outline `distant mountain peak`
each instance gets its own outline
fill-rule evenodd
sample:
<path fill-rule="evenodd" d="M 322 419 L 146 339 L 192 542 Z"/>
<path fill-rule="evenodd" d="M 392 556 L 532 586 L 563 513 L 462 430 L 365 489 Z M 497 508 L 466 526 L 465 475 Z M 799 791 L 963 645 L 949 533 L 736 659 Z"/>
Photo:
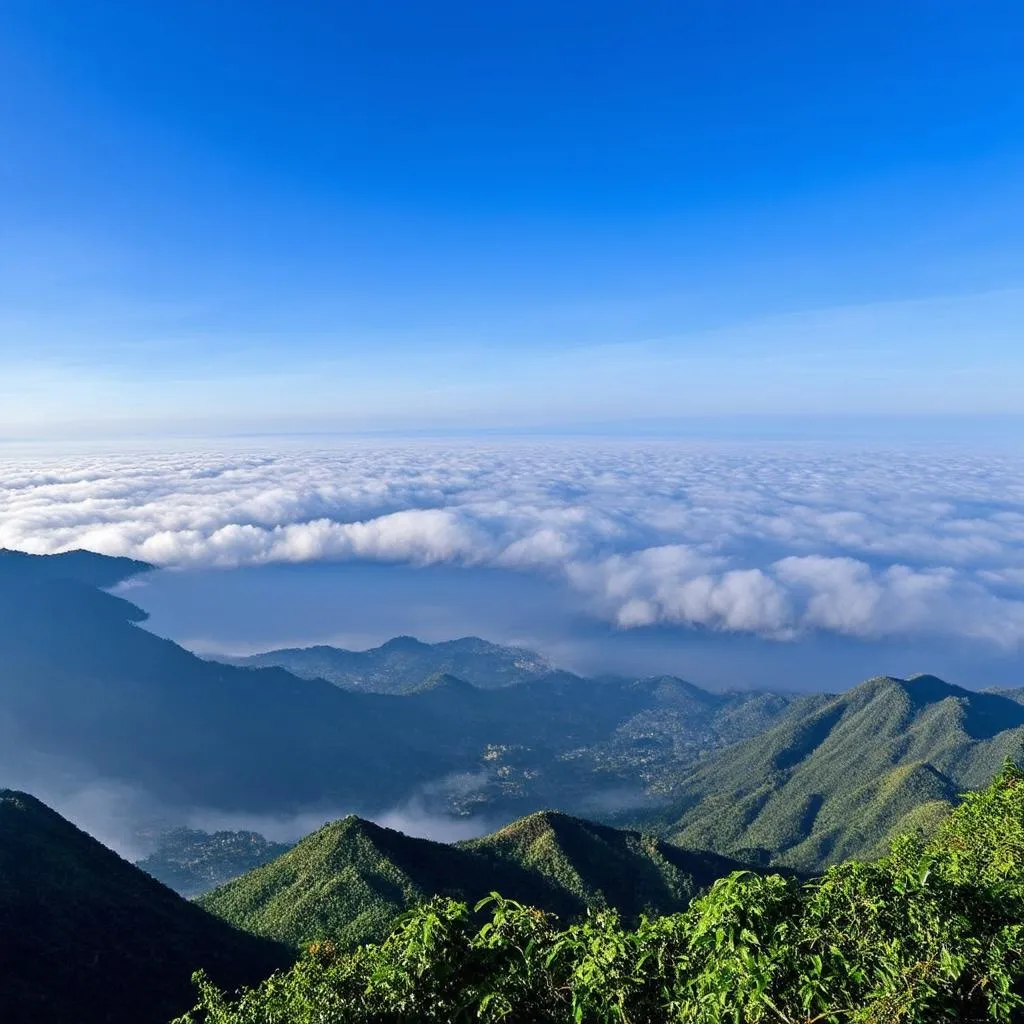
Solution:
<path fill-rule="evenodd" d="M 341 818 L 324 824 L 319 831 L 312 834 L 333 832 L 339 834 L 354 833 L 373 837 L 395 831 L 356 814 L 352 813 Z"/>
<path fill-rule="evenodd" d="M 500 645 L 474 635 L 467 635 L 438 643 L 433 646 L 445 646 L 451 648 L 457 648 L 469 652 L 488 652 L 502 649 Z"/>
<path fill-rule="evenodd" d="M 913 675 L 902 681 L 904 686 L 909 690 L 919 695 L 926 695 L 928 699 L 939 700 L 949 696 L 970 696 L 972 691 L 946 681 L 932 674 L 922 673 Z"/>
<path fill-rule="evenodd" d="M 847 696 L 852 702 L 862 695 L 869 696 L 891 693 L 899 693 L 915 707 L 920 708 L 938 704 L 950 698 L 965 703 L 977 702 L 979 698 L 979 691 L 974 691 L 948 682 L 933 674 L 919 673 L 905 678 L 887 675 L 875 677 L 838 696 L 840 700 Z"/>
<path fill-rule="evenodd" d="M 7 789 L 0 789 L 0 827 L 7 829 L 33 827 L 42 824 L 52 827 L 75 828 L 57 813 L 37 798 L 23 791 Z"/>
<path fill-rule="evenodd" d="M 644 687 L 659 697 L 661 701 L 665 703 L 698 701 L 707 704 L 721 704 L 725 698 L 679 677 L 670 675 L 662 675 L 638 679 L 636 685 Z"/>
<path fill-rule="evenodd" d="M 430 646 L 430 645 L 410 635 L 399 635 L 386 641 L 375 650 L 380 651 L 393 652 L 402 651 L 419 651 Z"/>
<path fill-rule="evenodd" d="M 361 942 L 386 931 L 398 913 L 433 894 L 448 895 L 472 904 L 493 891 L 568 918 L 581 914 L 587 907 L 613 905 L 632 918 L 655 907 L 667 911 L 684 908 L 695 894 L 739 865 L 725 858 L 642 842 L 636 833 L 603 826 L 556 811 L 540 811 L 516 821 L 489 836 L 450 845 L 408 836 L 352 815 L 324 826 L 281 857 L 200 899 L 201 905 L 240 927 L 296 944 L 318 937 L 330 937 L 347 944 Z"/>
<path fill-rule="evenodd" d="M 544 809 L 529 814 L 512 822 L 493 834 L 494 838 L 542 829 L 561 830 L 571 828 L 604 829 L 605 827 L 558 810 Z M 609 828 L 611 832 L 620 831 Z"/>
<path fill-rule="evenodd" d="M 304 679 L 324 679 L 344 689 L 391 694 L 406 694 L 423 689 L 426 682 L 439 674 L 450 674 L 477 689 L 498 689 L 550 676 L 553 671 L 547 659 L 526 649 L 499 645 L 472 635 L 431 644 L 407 635 L 399 635 L 378 646 L 359 651 L 323 645 L 269 651 L 247 657 L 222 659 L 230 663 L 250 667 L 278 666 Z"/>

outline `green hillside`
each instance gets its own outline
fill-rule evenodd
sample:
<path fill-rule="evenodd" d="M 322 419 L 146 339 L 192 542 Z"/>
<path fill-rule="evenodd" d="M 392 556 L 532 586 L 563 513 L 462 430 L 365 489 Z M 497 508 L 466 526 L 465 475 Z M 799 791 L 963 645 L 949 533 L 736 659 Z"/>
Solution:
<path fill-rule="evenodd" d="M 759 849 L 768 851 L 776 862 L 811 871 L 850 857 L 873 856 L 883 851 L 890 837 L 913 827 L 934 828 L 963 791 L 981 787 L 1008 754 L 1015 753 L 1024 737 L 1024 706 L 1000 694 L 969 692 L 928 675 L 909 679 L 875 678 L 837 697 L 817 697 L 795 703 L 778 723 L 763 733 L 711 755 L 683 778 L 669 810 L 657 816 L 663 829 L 676 844 L 714 849 L 750 859 Z"/>
<path fill-rule="evenodd" d="M 198 899 L 201 906 L 243 929 L 295 945 L 326 937 L 346 946 L 385 936 L 399 914 L 436 895 L 474 903 L 494 890 L 570 919 L 591 907 L 613 905 L 631 920 L 644 911 L 663 913 L 683 908 L 697 892 L 738 865 L 726 858 L 669 847 L 652 839 L 547 811 L 529 816 L 490 836 L 454 845 L 413 838 L 353 816 L 325 826 L 274 861 Z"/>
<path fill-rule="evenodd" d="M 576 914 L 589 907 L 604 905 L 617 909 L 626 919 L 633 920 L 643 913 L 665 913 L 686 906 L 697 893 L 739 866 L 735 861 L 716 854 L 679 848 L 638 832 L 613 828 L 554 812 L 539 812 L 517 821 L 492 834 L 458 844 L 487 862 L 496 872 L 501 865 L 510 864 L 544 878 L 577 902 L 569 909 Z M 535 905 L 557 909 L 534 900 Z"/>
<path fill-rule="evenodd" d="M 158 1024 L 192 1005 L 191 974 L 201 966 L 228 988 L 255 982 L 290 959 L 286 950 L 234 930 L 135 868 L 30 795 L 0 789 L 0 1020 L 14 1024 Z"/>
<path fill-rule="evenodd" d="M 481 863 L 470 854 L 452 846 L 407 836 L 352 815 L 344 819 L 328 824 L 267 865 L 254 870 L 198 899 L 200 906 L 249 931 L 297 945 L 326 936 L 346 945 L 385 935 L 398 914 L 437 893 L 470 898 L 489 892 Z M 524 899 L 532 898 L 540 888 L 522 872 L 507 870 L 501 873 L 501 885 Z"/>
<path fill-rule="evenodd" d="M 631 681 L 623 686 L 636 702 L 636 710 L 617 724 L 609 735 L 570 755 L 596 770 L 634 780 L 650 795 L 660 798 L 673 792 L 680 779 L 698 757 L 707 752 L 758 734 L 777 721 L 796 698 L 790 695 L 751 691 L 711 693 L 676 677 L 662 676 Z"/>
<path fill-rule="evenodd" d="M 398 1024 L 474 1024 L 484 1020 L 544 1024 L 667 1024 L 756 1024 L 936 1024 L 941 1021 L 1020 1023 L 1024 1009 L 1024 772 L 1008 762 L 984 791 L 970 794 L 939 827 L 931 841 L 906 836 L 885 857 L 871 862 L 847 861 L 811 881 L 739 871 L 717 882 L 683 912 L 624 926 L 615 913 L 599 912 L 565 927 L 536 910 L 495 896 L 484 921 L 458 902 L 437 899 L 402 920 L 383 943 L 346 952 L 327 942 L 311 946 L 297 966 L 231 1002 L 208 982 L 200 982 L 202 1009 L 182 1024 Z"/>

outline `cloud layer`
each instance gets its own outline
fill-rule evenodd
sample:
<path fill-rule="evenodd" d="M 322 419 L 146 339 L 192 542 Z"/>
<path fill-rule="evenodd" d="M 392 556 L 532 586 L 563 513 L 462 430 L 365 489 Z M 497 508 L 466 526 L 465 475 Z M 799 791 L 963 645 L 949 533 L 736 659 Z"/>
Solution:
<path fill-rule="evenodd" d="M 593 614 L 624 628 L 672 623 L 791 639 L 813 629 L 854 636 L 957 635 L 1015 649 L 1024 639 L 1024 458 L 956 449 L 887 451 L 834 447 L 655 443 L 348 444 L 322 450 L 140 452 L 62 460 L 28 456 L 0 462 L 0 545 L 42 554 L 79 547 L 175 567 L 363 559 L 420 565 L 450 563 L 556 575 L 581 594 Z"/>

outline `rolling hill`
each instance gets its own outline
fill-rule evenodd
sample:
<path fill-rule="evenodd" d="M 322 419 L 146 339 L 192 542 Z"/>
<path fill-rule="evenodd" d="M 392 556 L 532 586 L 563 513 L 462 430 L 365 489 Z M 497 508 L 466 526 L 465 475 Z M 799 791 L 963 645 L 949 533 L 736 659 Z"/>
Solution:
<path fill-rule="evenodd" d="M 450 896 L 473 904 L 495 889 L 510 898 L 571 918 L 594 906 L 613 905 L 632 921 L 644 912 L 669 912 L 684 908 L 699 891 L 740 865 L 724 857 L 681 850 L 640 834 L 613 829 L 558 813 L 538 812 L 480 839 L 449 845 L 411 837 L 352 816 L 325 826 L 273 861 L 198 899 L 200 906 L 242 929 L 294 945 L 325 937 L 347 946 L 384 937 L 399 914 L 435 895 Z"/>
<path fill-rule="evenodd" d="M 818 696 L 794 703 L 780 721 L 761 734 L 710 755 L 682 780 L 669 807 L 656 816 L 664 833 L 675 843 L 711 848 L 747 859 L 765 858 L 800 869 L 815 870 L 844 858 L 877 856 L 894 834 L 919 827 L 928 830 L 943 818 L 962 792 L 983 786 L 1007 756 L 1018 751 L 1024 736 L 1024 705 L 1002 694 L 966 691 L 929 675 L 906 680 L 888 677 L 872 679 L 839 696 Z"/>
<path fill-rule="evenodd" d="M 243 934 L 180 897 L 116 855 L 29 794 L 0 789 L 0 989 L 0 1020 L 41 1024 L 164 1024 L 172 1016 L 186 1011 L 194 1001 L 191 973 L 202 966 L 229 988 L 254 983 L 290 960 L 284 947 Z"/>
<path fill-rule="evenodd" d="M 482 859 L 496 872 L 505 863 L 544 878 L 575 901 L 570 914 L 604 904 L 615 908 L 629 921 L 635 921 L 640 915 L 666 913 L 689 904 L 693 897 L 716 879 L 742 867 L 736 861 L 707 851 L 689 850 L 661 842 L 653 836 L 629 830 L 617 829 L 555 812 L 537 812 L 486 836 L 458 844 L 460 848 Z"/>
<path fill-rule="evenodd" d="M 149 568 L 140 563 L 74 553 L 52 557 L 6 556 L 0 560 L 0 776 L 7 784 L 43 792 L 39 772 L 130 787 L 158 805 L 168 823 L 184 822 L 195 807 L 252 815 L 352 811 L 371 816 L 415 798 L 433 812 L 465 815 L 481 811 L 508 819 L 548 805 L 593 818 L 612 804 L 648 805 L 702 752 L 757 730 L 783 712 L 790 699 L 757 694 L 713 695 L 677 680 L 591 680 L 560 672 L 488 690 L 443 674 L 420 681 L 414 692 L 398 695 L 350 692 L 323 680 L 303 680 L 280 668 L 246 668 L 207 661 L 139 627 L 147 614 L 132 603 L 96 588 Z"/>
<path fill-rule="evenodd" d="M 281 667 L 301 678 L 327 680 L 343 688 L 366 692 L 397 694 L 413 691 L 429 678 L 439 674 L 456 676 L 479 688 L 492 689 L 541 678 L 554 672 L 552 666 L 540 655 L 522 648 L 497 645 L 475 637 L 467 637 L 428 645 L 408 635 L 390 639 L 381 646 L 363 651 L 352 651 L 324 645 L 274 650 L 241 658 L 225 659 L 234 664 L 253 667 Z"/>
<path fill-rule="evenodd" d="M 499 899 L 475 919 L 464 904 L 441 897 L 406 915 L 384 942 L 346 951 L 331 943 L 315 943 L 291 971 L 278 975 L 234 1003 L 209 985 L 188 1024 L 310 1021 L 355 1024 L 414 1021 L 441 1024 L 487 1020 L 582 1024 L 752 1021 L 821 1022 L 1020 1022 L 1024 1007 L 1024 770 L 1008 762 L 985 790 L 968 795 L 927 841 L 910 835 L 894 843 L 889 855 L 870 862 L 845 862 L 808 881 L 743 871 L 721 880 L 682 913 L 644 920 L 630 931 L 614 915 L 599 913 L 566 927 L 531 909 Z"/>
<path fill-rule="evenodd" d="M 1024 733 L 1024 708 L 1017 694 L 965 691 L 928 676 L 905 681 L 881 676 L 843 694 L 802 697 L 761 693 L 710 693 L 677 678 L 587 679 L 560 672 L 486 689 L 447 673 L 434 673 L 403 694 L 353 692 L 319 679 L 303 680 L 280 668 L 246 668 L 206 661 L 140 628 L 146 612 L 97 588 L 149 568 L 141 563 L 75 553 L 51 557 L 0 556 L 0 780 L 29 789 L 25 764 L 55 766 L 65 776 L 129 785 L 156 803 L 172 825 L 197 807 L 249 815 L 356 812 L 369 817 L 414 800 L 430 813 L 516 818 L 542 807 L 557 807 L 571 814 L 650 829 L 686 848 L 710 848 L 749 863 L 779 863 L 810 871 L 844 857 L 874 855 L 900 829 L 933 826 L 962 791 L 981 786 Z M 396 647 L 440 647 L 402 640 Z"/>

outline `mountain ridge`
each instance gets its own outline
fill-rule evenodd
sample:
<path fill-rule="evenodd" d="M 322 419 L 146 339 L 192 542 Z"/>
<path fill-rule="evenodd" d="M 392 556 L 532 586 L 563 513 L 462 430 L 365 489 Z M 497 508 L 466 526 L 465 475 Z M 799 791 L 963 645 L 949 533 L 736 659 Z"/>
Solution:
<path fill-rule="evenodd" d="M 137 575 L 156 570 L 155 565 L 128 557 L 102 555 L 83 549 L 76 549 L 56 554 L 40 555 L 0 547 L 0 577 L 8 579 L 15 577 L 33 581 L 58 579 L 72 581 L 88 586 L 103 588 L 112 587 Z"/>
<path fill-rule="evenodd" d="M 388 639 L 378 646 L 359 651 L 324 644 L 278 649 L 240 657 L 220 657 L 221 661 L 243 667 L 281 667 L 305 679 L 324 679 L 340 687 L 360 692 L 399 694 L 413 692 L 427 679 L 438 674 L 450 674 L 480 688 L 489 689 L 515 685 L 552 674 L 556 671 L 545 658 L 525 648 L 496 644 L 472 635 L 430 644 L 405 634 Z"/>
<path fill-rule="evenodd" d="M 416 838 L 352 815 L 329 824 L 304 839 L 279 858 L 199 898 L 199 905 L 251 933 L 297 945 L 325 937 L 347 946 L 384 937 L 397 915 L 431 897 L 446 896 L 474 904 L 494 890 L 511 899 L 550 911 L 563 918 L 578 917 L 589 908 L 613 905 L 630 921 L 642 914 L 679 910 L 712 881 L 742 866 L 735 861 L 714 854 L 670 848 L 653 837 L 616 829 L 558 812 L 541 810 L 486 836 L 449 845 Z"/>
<path fill-rule="evenodd" d="M 655 831 L 683 846 L 813 870 L 843 856 L 870 855 L 895 829 L 932 825 L 963 791 L 981 786 L 1024 731 L 1024 708 L 1018 695 L 965 690 L 934 677 L 876 677 L 842 694 L 711 693 L 675 677 L 584 679 L 565 672 L 545 675 L 504 686 L 481 688 L 447 672 L 420 680 L 419 691 L 397 695 L 351 692 L 323 680 L 303 680 L 280 668 L 241 668 L 205 660 L 139 627 L 144 610 L 93 585 L 147 567 L 87 555 L 0 557 L 0 773 L 16 784 L 20 750 L 91 780 L 134 787 L 188 821 L 182 807 L 257 816 L 344 808 L 370 817 L 417 800 L 428 813 L 511 818 L 544 807 Z M 420 649 L 420 641 L 396 637 L 397 648 Z M 455 641 L 476 649 L 481 640 Z"/>
<path fill-rule="evenodd" d="M 671 805 L 654 817 L 672 841 L 726 852 L 757 848 L 773 851 L 774 863 L 815 871 L 836 860 L 876 854 L 893 835 L 910 827 L 932 828 L 965 791 L 979 788 L 1024 738 L 1024 707 L 1008 697 L 963 689 L 929 674 L 905 679 L 879 675 L 841 694 L 796 702 L 765 732 L 710 754 L 682 779 Z"/>
<path fill-rule="evenodd" d="M 0 560 L 0 778 L 39 789 L 20 767 L 30 760 L 59 765 L 61 773 L 140 791 L 184 822 L 192 808 L 252 815 L 345 808 L 370 816 L 414 799 L 429 803 L 429 812 L 514 817 L 546 805 L 591 814 L 591 795 L 610 790 L 635 793 L 640 803 L 659 798 L 667 778 L 707 748 L 759 730 L 789 704 L 786 697 L 751 694 L 684 700 L 667 686 L 553 673 L 487 689 L 447 681 L 418 693 L 392 695 L 348 691 L 323 680 L 303 680 L 280 668 L 243 668 L 206 660 L 140 627 L 147 613 L 123 598 L 61 575 L 47 557 Z M 139 565 L 104 568 L 106 581 Z"/>

